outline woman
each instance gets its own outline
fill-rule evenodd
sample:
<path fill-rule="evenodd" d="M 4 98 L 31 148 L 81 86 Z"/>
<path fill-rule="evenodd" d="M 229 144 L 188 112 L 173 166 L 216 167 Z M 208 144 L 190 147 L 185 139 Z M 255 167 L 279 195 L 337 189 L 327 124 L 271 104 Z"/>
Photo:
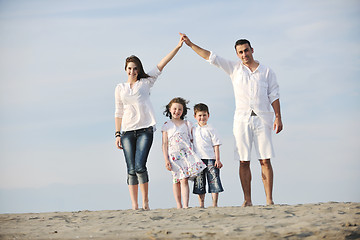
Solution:
<path fill-rule="evenodd" d="M 155 129 L 155 115 L 150 100 L 150 89 L 154 84 L 157 78 L 167 64 L 177 53 L 182 46 L 183 42 L 181 37 L 179 42 L 175 48 L 165 57 L 158 63 L 156 68 L 146 74 L 141 63 L 140 59 L 135 56 L 131 56 L 126 59 L 125 70 L 128 76 L 127 82 L 118 84 L 115 90 L 115 126 L 116 130 L 115 135 L 117 148 L 123 149 L 126 162 L 128 175 L 127 179 L 132 205 L 132 209 L 138 209 L 138 190 L 139 184 L 141 189 L 143 203 L 142 208 L 149 211 L 148 190 L 148 182 L 149 180 L 146 165 L 147 159 L 153 140 L 153 133 Z"/>

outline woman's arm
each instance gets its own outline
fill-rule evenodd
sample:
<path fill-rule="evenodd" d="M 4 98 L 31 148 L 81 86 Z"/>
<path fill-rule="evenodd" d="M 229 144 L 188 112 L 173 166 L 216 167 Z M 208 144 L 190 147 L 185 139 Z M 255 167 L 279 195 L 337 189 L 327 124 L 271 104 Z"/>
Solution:
<path fill-rule="evenodd" d="M 115 117 L 115 126 L 116 132 L 122 131 L 121 130 L 121 126 L 122 118 Z M 122 149 L 121 141 L 121 137 L 116 137 L 116 146 L 118 149 Z"/>
<path fill-rule="evenodd" d="M 171 165 L 168 155 L 168 139 L 167 132 L 163 131 L 162 134 L 162 148 L 165 161 L 165 166 L 167 170 L 171 171 Z"/>
<path fill-rule="evenodd" d="M 166 56 L 158 63 L 157 68 L 160 70 L 158 71 L 162 71 L 164 67 L 168 64 L 177 53 L 182 46 L 182 45 L 184 41 L 181 36 L 178 44 L 167 56 Z"/>

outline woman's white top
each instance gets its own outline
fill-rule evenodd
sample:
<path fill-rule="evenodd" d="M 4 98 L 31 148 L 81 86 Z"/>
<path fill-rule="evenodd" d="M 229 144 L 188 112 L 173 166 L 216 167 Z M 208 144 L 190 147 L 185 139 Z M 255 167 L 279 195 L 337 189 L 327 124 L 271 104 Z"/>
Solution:
<path fill-rule="evenodd" d="M 150 89 L 154 84 L 161 72 L 156 66 L 154 69 L 147 73 L 150 77 L 141 79 L 135 82 L 132 88 L 130 87 L 130 83 L 121 83 L 116 86 L 115 93 L 115 117 L 122 118 L 121 131 L 129 131 L 138 129 L 147 128 L 151 126 L 155 127 L 156 122 L 155 117 L 154 111 L 150 99 Z"/>

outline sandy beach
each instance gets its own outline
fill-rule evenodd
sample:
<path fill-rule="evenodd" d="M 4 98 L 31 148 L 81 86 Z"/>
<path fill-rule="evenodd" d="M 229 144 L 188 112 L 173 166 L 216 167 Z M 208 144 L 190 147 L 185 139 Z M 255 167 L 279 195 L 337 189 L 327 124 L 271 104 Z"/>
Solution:
<path fill-rule="evenodd" d="M 117 210 L 95 211 L 37 213 L 11 214 L 0 214 L 0 239 L 223 239 L 338 239 L 360 239 L 360 203 L 344 203 L 330 202 L 328 203 L 308 204 L 241 207 L 198 208 L 180 209 L 154 209 L 149 211 L 139 210 Z"/>

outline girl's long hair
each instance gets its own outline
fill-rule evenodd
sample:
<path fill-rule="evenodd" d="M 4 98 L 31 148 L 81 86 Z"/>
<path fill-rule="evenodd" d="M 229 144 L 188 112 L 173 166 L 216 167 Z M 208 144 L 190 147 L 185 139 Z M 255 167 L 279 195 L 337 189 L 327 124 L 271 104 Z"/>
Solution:
<path fill-rule="evenodd" d="M 163 114 L 171 119 L 172 119 L 172 116 L 170 110 L 172 104 L 174 103 L 178 103 L 182 105 L 183 105 L 183 112 L 180 118 L 181 119 L 183 120 L 185 117 L 187 113 L 188 108 L 189 109 L 186 104 L 190 101 L 188 101 L 180 97 L 176 97 L 178 98 L 173 98 L 166 106 L 166 108 Z"/>

